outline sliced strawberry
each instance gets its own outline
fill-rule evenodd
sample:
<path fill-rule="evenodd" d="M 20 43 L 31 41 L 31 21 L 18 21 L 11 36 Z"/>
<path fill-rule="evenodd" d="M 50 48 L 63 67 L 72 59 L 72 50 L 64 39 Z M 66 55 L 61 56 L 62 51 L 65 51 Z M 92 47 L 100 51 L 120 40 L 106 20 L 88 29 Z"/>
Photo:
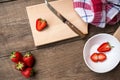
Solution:
<path fill-rule="evenodd" d="M 22 61 L 22 57 L 23 57 L 21 53 L 17 51 L 15 53 L 15 51 L 11 53 L 10 58 L 13 62 L 18 63 L 20 61 Z"/>
<path fill-rule="evenodd" d="M 34 70 L 31 68 L 27 68 L 23 71 L 21 71 L 22 75 L 26 77 L 27 78 L 29 78 L 34 75 Z"/>
<path fill-rule="evenodd" d="M 105 61 L 107 58 L 107 56 L 103 53 L 99 53 L 98 56 L 98 60 L 101 62 Z"/>
<path fill-rule="evenodd" d="M 94 62 L 98 62 L 98 53 L 93 53 L 90 57 L 90 59 Z"/>
<path fill-rule="evenodd" d="M 41 25 L 41 19 L 37 19 L 36 22 L 36 29 L 39 30 L 39 27 L 37 27 Z"/>
<path fill-rule="evenodd" d="M 19 62 L 15 64 L 15 68 L 20 71 L 23 71 L 26 67 L 25 63 L 23 62 Z"/>
<path fill-rule="evenodd" d="M 110 51 L 112 47 L 109 43 L 110 42 L 106 42 L 102 43 L 98 48 L 97 51 L 101 52 L 105 52 Z"/>
<path fill-rule="evenodd" d="M 40 31 L 44 29 L 47 25 L 47 21 L 40 18 L 41 19 L 37 19 L 36 22 L 36 30 Z"/>

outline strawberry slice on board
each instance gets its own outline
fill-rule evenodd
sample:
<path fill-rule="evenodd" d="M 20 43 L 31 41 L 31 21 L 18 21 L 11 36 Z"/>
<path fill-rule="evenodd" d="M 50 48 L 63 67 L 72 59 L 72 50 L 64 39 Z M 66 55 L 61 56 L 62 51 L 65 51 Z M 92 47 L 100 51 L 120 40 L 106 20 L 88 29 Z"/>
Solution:
<path fill-rule="evenodd" d="M 14 52 L 11 52 L 10 58 L 12 62 L 17 63 L 18 63 L 20 60 L 21 62 L 23 57 L 21 53 L 17 51 L 12 51 Z"/>
<path fill-rule="evenodd" d="M 98 62 L 98 53 L 93 53 L 90 57 L 90 59 L 94 62 Z"/>
<path fill-rule="evenodd" d="M 102 52 L 106 52 L 110 51 L 113 46 L 111 46 L 109 42 L 105 42 L 101 44 L 97 49 L 97 51 Z"/>
<path fill-rule="evenodd" d="M 36 20 L 36 30 L 38 31 L 42 31 L 46 26 L 47 28 L 47 21 L 40 18 Z"/>
<path fill-rule="evenodd" d="M 98 61 L 102 62 L 106 60 L 107 58 L 107 56 L 103 53 L 99 53 L 98 56 Z"/>

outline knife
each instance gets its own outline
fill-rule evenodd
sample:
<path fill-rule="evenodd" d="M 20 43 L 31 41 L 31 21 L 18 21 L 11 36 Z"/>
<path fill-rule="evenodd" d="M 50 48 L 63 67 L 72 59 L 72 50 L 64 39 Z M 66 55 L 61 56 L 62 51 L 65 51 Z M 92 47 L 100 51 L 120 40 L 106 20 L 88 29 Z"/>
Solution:
<path fill-rule="evenodd" d="M 63 23 L 67 24 L 69 28 L 77 34 L 82 38 L 86 37 L 85 36 L 85 34 L 84 34 L 74 25 L 63 16 L 50 5 L 47 0 L 45 0 L 45 2 L 48 8 L 60 19 Z"/>

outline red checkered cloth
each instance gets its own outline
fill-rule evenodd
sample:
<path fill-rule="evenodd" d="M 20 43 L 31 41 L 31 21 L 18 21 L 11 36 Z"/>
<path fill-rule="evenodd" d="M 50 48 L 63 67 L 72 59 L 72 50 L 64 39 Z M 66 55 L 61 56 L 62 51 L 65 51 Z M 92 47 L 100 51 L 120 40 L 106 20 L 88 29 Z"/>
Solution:
<path fill-rule="evenodd" d="M 73 0 L 73 5 L 75 10 L 79 15 L 85 22 L 90 23 L 98 27 L 103 28 L 104 28 L 106 24 L 113 24 L 117 23 L 120 19 L 120 0 Z"/>

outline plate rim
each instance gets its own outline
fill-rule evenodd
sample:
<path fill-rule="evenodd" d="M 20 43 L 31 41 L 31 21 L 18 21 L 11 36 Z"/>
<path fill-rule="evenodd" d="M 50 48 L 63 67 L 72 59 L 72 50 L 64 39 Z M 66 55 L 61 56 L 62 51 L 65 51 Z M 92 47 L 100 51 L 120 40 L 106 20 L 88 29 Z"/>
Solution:
<path fill-rule="evenodd" d="M 103 35 L 108 35 L 112 37 L 114 37 L 114 39 L 116 39 L 119 43 L 119 40 L 114 36 L 110 34 L 106 33 L 100 33 L 96 34 L 89 38 L 86 42 L 83 49 L 83 56 L 85 63 L 86 64 L 88 68 L 91 68 L 89 69 L 97 73 L 104 73 L 108 72 L 112 70 L 119 64 L 120 60 L 120 58 L 117 64 L 116 62 L 116 65 L 110 69 L 109 70 L 101 71 L 97 71 L 90 66 L 86 60 L 84 52 L 85 52 L 85 48 L 90 40 L 98 36 Z"/>

